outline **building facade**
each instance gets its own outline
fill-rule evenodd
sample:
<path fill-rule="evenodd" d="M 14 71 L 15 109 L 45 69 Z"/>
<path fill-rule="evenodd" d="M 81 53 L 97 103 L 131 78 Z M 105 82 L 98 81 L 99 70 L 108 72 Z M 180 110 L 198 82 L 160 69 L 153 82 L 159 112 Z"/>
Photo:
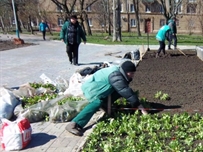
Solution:
<path fill-rule="evenodd" d="M 186 33 L 191 34 L 193 33 L 198 34 L 202 34 L 203 28 L 203 15 L 202 11 L 203 5 L 203 0 L 183 0 L 176 10 L 177 26 L 178 33 Z M 145 0 L 143 1 L 139 1 L 139 13 L 140 29 L 142 33 L 156 33 L 162 25 L 163 26 L 167 21 L 163 14 L 163 7 L 158 1 L 154 0 Z M 93 4 L 88 6 L 87 0 L 85 6 L 87 6 L 84 11 L 87 13 L 87 22 L 83 22 L 86 28 L 88 23 L 92 31 L 98 31 L 103 32 L 108 31 L 108 27 L 109 23 L 112 27 L 112 16 L 113 12 L 112 8 L 113 6 L 112 1 L 99 0 Z M 136 32 L 138 23 L 136 18 L 135 11 L 133 3 L 133 0 L 120 0 L 121 4 L 120 6 L 121 14 L 121 30 L 127 32 Z M 51 25 L 52 29 L 60 29 L 64 22 L 64 14 L 63 10 L 58 7 L 52 2 L 49 0 L 43 0 L 43 3 L 40 3 L 40 9 L 44 11 L 48 20 Z M 74 13 L 79 15 L 81 6 L 79 4 L 75 4 L 73 13 Z"/>

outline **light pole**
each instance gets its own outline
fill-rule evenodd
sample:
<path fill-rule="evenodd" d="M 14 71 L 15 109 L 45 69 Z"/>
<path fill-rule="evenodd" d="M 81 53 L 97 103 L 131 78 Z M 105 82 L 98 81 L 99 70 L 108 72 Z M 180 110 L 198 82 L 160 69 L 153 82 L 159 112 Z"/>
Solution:
<path fill-rule="evenodd" d="M 14 16 L 16 27 L 16 34 L 19 39 L 20 37 L 18 27 L 18 25 L 16 15 L 15 7 L 14 0 L 12 0 L 12 3 Z"/>

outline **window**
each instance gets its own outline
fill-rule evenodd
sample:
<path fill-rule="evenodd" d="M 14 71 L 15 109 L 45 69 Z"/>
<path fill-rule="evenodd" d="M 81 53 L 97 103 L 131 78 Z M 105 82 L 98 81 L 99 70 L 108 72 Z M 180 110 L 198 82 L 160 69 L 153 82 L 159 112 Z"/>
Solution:
<path fill-rule="evenodd" d="M 163 6 L 160 6 L 160 13 L 164 14 L 162 13 L 164 13 L 164 9 Z"/>
<path fill-rule="evenodd" d="M 58 5 L 56 9 L 57 11 L 58 12 L 62 12 L 63 11 Z"/>
<path fill-rule="evenodd" d="M 136 20 L 135 19 L 131 19 L 130 22 L 131 27 L 136 27 Z"/>
<path fill-rule="evenodd" d="M 145 7 L 145 11 L 148 13 L 152 12 L 151 11 L 151 9 L 149 5 L 146 5 Z"/>
<path fill-rule="evenodd" d="M 196 10 L 197 4 L 191 4 L 191 3 L 187 5 L 187 13 L 196 13 Z"/>
<path fill-rule="evenodd" d="M 89 7 L 87 3 L 87 8 L 86 7 L 87 12 L 91 12 L 91 5 L 89 5 Z"/>
<path fill-rule="evenodd" d="M 77 12 L 77 7 L 74 7 L 73 12 Z"/>
<path fill-rule="evenodd" d="M 62 18 L 58 18 L 58 26 L 63 26 L 64 22 Z"/>
<path fill-rule="evenodd" d="M 89 18 L 88 20 L 89 26 L 93 26 L 92 23 L 92 18 Z"/>
<path fill-rule="evenodd" d="M 130 4 L 130 12 L 135 12 L 134 5 L 132 4 Z"/>
<path fill-rule="evenodd" d="M 16 24 L 15 19 L 13 19 L 12 24 L 15 25 Z"/>
<path fill-rule="evenodd" d="M 177 11 L 178 9 L 178 13 L 181 13 L 182 11 L 182 5 L 181 4 L 179 5 Z"/>
<path fill-rule="evenodd" d="M 161 27 L 166 24 L 166 23 L 165 19 L 160 19 L 160 27 Z"/>
<path fill-rule="evenodd" d="M 121 3 L 120 7 L 120 11 L 123 12 L 123 3 Z"/>
<path fill-rule="evenodd" d="M 195 0 L 188 0 L 189 3 L 195 3 L 197 1 Z"/>

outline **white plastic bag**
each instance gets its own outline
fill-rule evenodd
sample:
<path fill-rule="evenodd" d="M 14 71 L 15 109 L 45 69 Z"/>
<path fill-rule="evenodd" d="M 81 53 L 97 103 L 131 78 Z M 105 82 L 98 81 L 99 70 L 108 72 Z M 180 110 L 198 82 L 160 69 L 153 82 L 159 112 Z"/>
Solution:
<path fill-rule="evenodd" d="M 50 83 L 48 84 L 53 84 L 55 87 L 56 84 L 47 76 L 43 73 L 44 74 L 40 75 L 40 77 L 44 83 L 45 84 Z"/>
<path fill-rule="evenodd" d="M 64 95 L 67 95 L 79 97 L 83 97 L 83 93 L 81 88 L 82 84 L 90 75 L 88 75 L 84 77 L 81 76 L 80 73 L 76 72 L 70 77 L 69 82 L 69 86 L 64 93 Z"/>
<path fill-rule="evenodd" d="M 68 83 L 65 79 L 60 76 L 58 76 L 55 81 L 56 87 L 57 88 L 59 92 L 64 92 L 68 87 Z"/>
<path fill-rule="evenodd" d="M 1 87 L 0 90 L 0 118 L 4 118 L 9 119 L 12 117 L 14 109 L 19 102 L 20 102 L 12 92 L 12 91 L 9 90 L 3 87 Z"/>
<path fill-rule="evenodd" d="M 7 151 L 12 150 L 20 150 L 24 148 L 28 145 L 31 140 L 31 137 L 32 129 L 28 120 L 29 119 L 24 118 L 20 117 L 22 118 L 18 118 L 16 121 L 12 122 L 7 119 L 2 119 L 2 127 L 0 132 L 1 138 L 1 145 L 3 149 Z"/>
<path fill-rule="evenodd" d="M 29 83 L 27 83 L 22 85 L 17 89 L 15 89 L 12 91 L 15 96 L 19 98 L 26 97 L 31 97 L 35 95 L 36 95 L 36 90 L 32 87 L 31 87 Z"/>

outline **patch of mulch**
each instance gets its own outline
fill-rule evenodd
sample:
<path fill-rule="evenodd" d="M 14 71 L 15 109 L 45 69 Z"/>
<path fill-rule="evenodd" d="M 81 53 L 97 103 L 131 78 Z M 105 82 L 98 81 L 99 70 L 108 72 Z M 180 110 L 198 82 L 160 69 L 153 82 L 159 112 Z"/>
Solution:
<path fill-rule="evenodd" d="M 155 57 L 156 51 L 149 51 L 144 55 L 143 59 L 139 64 L 137 68 L 133 82 L 131 83 L 131 87 L 135 90 L 139 90 L 139 98 L 145 97 L 153 108 L 160 109 L 156 112 L 159 112 L 165 109 L 163 112 L 168 112 L 173 114 L 177 112 L 180 113 L 180 112 L 195 113 L 197 112 L 203 114 L 203 62 L 196 55 L 196 51 L 186 50 L 182 51 L 188 56 L 184 56 L 184 55 L 178 51 L 168 51 L 167 55 L 157 58 Z M 167 101 L 163 101 L 155 98 L 154 97 L 158 90 L 168 94 L 171 99 Z M 155 112 L 155 110 L 150 111 Z"/>
<path fill-rule="evenodd" d="M 32 43 L 17 44 L 13 43 L 15 42 L 11 40 L 0 40 L 0 51 L 4 51 L 8 50 L 13 49 L 24 47 L 31 46 L 32 45 L 36 45 Z"/>

